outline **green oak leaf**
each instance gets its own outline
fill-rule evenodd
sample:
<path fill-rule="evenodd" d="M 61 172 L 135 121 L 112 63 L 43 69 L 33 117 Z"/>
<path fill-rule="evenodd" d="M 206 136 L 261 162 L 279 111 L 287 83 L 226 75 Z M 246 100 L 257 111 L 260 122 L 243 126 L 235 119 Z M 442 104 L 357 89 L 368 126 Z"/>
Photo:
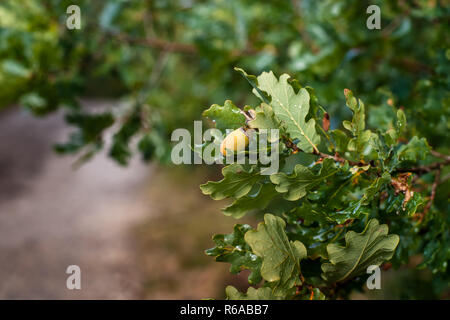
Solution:
<path fill-rule="evenodd" d="M 364 105 L 361 100 L 357 100 L 354 96 L 351 90 L 346 89 L 344 92 L 346 99 L 346 104 L 353 112 L 353 118 L 351 122 L 347 121 L 344 121 L 344 127 L 351 132 L 356 136 L 365 130 L 365 110 Z"/>
<path fill-rule="evenodd" d="M 261 177 L 259 171 L 253 171 L 253 167 L 249 172 L 245 171 L 241 164 L 234 163 L 228 166 L 227 166 L 222 169 L 223 179 L 219 181 L 210 181 L 200 186 L 201 190 L 206 195 L 210 195 L 215 200 L 221 200 L 227 198 L 234 198 L 238 199 L 248 194 L 256 184 L 260 181 Z"/>
<path fill-rule="evenodd" d="M 347 146 L 350 140 L 348 136 L 342 131 L 338 129 L 334 129 L 336 130 L 331 130 L 329 134 L 334 143 L 337 152 L 344 153 L 347 151 Z"/>
<path fill-rule="evenodd" d="M 368 209 L 362 205 L 362 200 L 357 200 L 359 201 L 354 201 L 350 203 L 347 207 L 341 210 L 334 212 L 330 212 L 329 214 L 329 218 L 333 220 L 334 222 L 338 224 L 342 224 L 346 222 L 347 220 L 352 219 L 359 218 L 360 216 L 364 214 L 368 214 Z"/>
<path fill-rule="evenodd" d="M 415 135 L 409 142 L 409 143 L 400 147 L 397 153 L 400 161 L 411 161 L 415 162 L 419 160 L 423 160 L 430 152 L 431 148 L 428 144 L 425 138 L 419 138 Z"/>
<path fill-rule="evenodd" d="M 368 214 L 369 210 L 366 206 L 373 200 L 375 196 L 379 193 L 382 188 L 390 182 L 391 178 L 390 174 L 388 172 L 384 172 L 381 177 L 379 177 L 366 188 L 364 190 L 363 196 L 359 200 L 351 202 L 348 207 L 338 211 L 329 213 L 328 217 L 338 224 L 341 224 L 350 219 L 354 219 L 359 217 L 364 214 Z"/>
<path fill-rule="evenodd" d="M 301 218 L 306 224 L 310 224 L 314 222 L 318 222 L 320 224 L 325 224 L 334 221 L 329 218 L 326 211 L 319 207 L 314 207 L 308 200 L 302 201 L 301 206 L 298 206 L 294 212 L 296 219 Z"/>
<path fill-rule="evenodd" d="M 386 140 L 383 141 L 378 134 L 369 131 L 371 135 L 368 142 L 368 147 L 364 151 L 364 155 L 367 155 L 368 159 L 365 160 L 375 160 L 377 159 L 383 161 L 387 159 L 388 153 L 388 146 L 395 144 L 397 140 L 396 135 L 390 136 L 389 134 L 396 131 L 392 129 L 392 131 L 387 130 L 389 131 L 383 135 Z M 389 141 L 388 135 L 393 140 Z"/>
<path fill-rule="evenodd" d="M 390 147 L 396 144 L 397 142 L 398 137 L 398 133 L 396 129 L 392 128 L 390 129 L 388 129 L 384 135 L 385 140 L 387 145 Z"/>
<path fill-rule="evenodd" d="M 420 207 L 421 208 L 426 202 L 426 200 L 420 194 L 420 193 L 415 192 L 411 199 L 408 201 L 405 207 L 405 210 L 410 217 L 414 216 Z M 404 194 L 403 197 L 400 197 L 404 199 Z"/>
<path fill-rule="evenodd" d="M 364 190 L 364 194 L 362 200 L 362 204 L 365 205 L 369 204 L 372 199 L 376 196 L 381 189 L 381 188 L 387 184 L 391 181 L 391 176 L 388 172 L 384 172 L 381 176 L 376 179 L 371 185 Z"/>
<path fill-rule="evenodd" d="M 300 260 L 306 258 L 307 254 L 305 246 L 299 241 L 290 242 L 285 232 L 286 225 L 283 219 L 267 213 L 264 217 L 264 222 L 259 224 L 257 230 L 248 231 L 245 235 L 245 240 L 251 247 L 254 253 L 262 259 L 261 276 L 268 282 L 273 284 L 272 290 L 274 295 L 279 296 L 287 296 L 289 291 L 295 286 L 301 284 L 300 275 Z"/>
<path fill-rule="evenodd" d="M 423 253 L 424 258 L 422 263 L 418 265 L 418 269 L 428 268 L 434 273 L 441 272 L 446 274 L 448 263 L 450 259 L 450 243 L 448 232 L 447 231 L 446 237 L 442 240 L 438 238 L 434 239 L 430 241 L 424 246 Z"/>
<path fill-rule="evenodd" d="M 442 211 L 434 214 L 432 218 L 428 222 L 427 226 L 429 231 L 422 237 L 424 241 L 423 248 L 420 253 L 423 253 L 423 261 L 418 267 L 419 269 L 428 268 L 434 274 L 441 272 L 445 274 L 449 274 L 448 270 L 448 262 L 450 259 L 450 226 L 449 228 L 450 219 L 447 212 Z"/>
<path fill-rule="evenodd" d="M 363 156 L 363 154 L 368 146 L 370 140 L 372 136 L 372 132 L 370 130 L 366 130 L 362 132 L 358 136 L 349 140 L 348 146 L 348 150 L 351 151 L 356 152 L 359 156 L 360 160 Z"/>
<path fill-rule="evenodd" d="M 388 225 L 380 225 L 376 219 L 371 219 L 362 233 L 357 233 L 353 231 L 347 232 L 345 236 L 346 246 L 342 247 L 334 243 L 328 244 L 327 250 L 330 263 L 326 263 L 322 264 L 322 276 L 326 281 L 331 283 L 343 281 L 361 274 L 365 273 L 368 266 L 373 265 L 379 265 L 392 257 L 399 242 L 399 235 L 388 235 Z"/>
<path fill-rule="evenodd" d="M 252 270 L 248 278 L 249 283 L 254 284 L 258 284 L 261 280 L 260 267 L 261 269 L 261 258 L 255 255 L 251 250 L 250 246 L 244 241 L 244 236 L 247 231 L 252 230 L 252 227 L 246 224 L 235 224 L 232 234 L 218 234 L 214 235 L 213 240 L 216 246 L 205 251 L 206 254 L 210 256 L 214 256 L 217 262 L 226 262 L 231 264 L 230 271 L 233 274 L 237 274 L 245 269 Z"/>
<path fill-rule="evenodd" d="M 402 109 L 398 109 L 396 114 L 397 120 L 395 124 L 395 128 L 393 127 L 389 128 L 384 135 L 386 143 L 389 147 L 391 147 L 398 143 L 398 138 L 405 132 L 406 128 L 406 117 L 404 112 Z"/>
<path fill-rule="evenodd" d="M 326 246 L 329 240 L 337 234 L 338 230 L 333 230 L 334 227 L 330 224 L 328 225 L 312 224 L 308 224 L 307 220 L 303 221 L 299 221 L 293 222 L 291 217 L 290 219 L 286 214 L 286 219 L 290 225 L 295 227 L 289 228 L 290 232 L 287 233 L 288 237 L 302 242 L 305 246 L 307 248 L 308 258 L 313 260 L 319 258 L 317 257 L 327 258 Z"/>
<path fill-rule="evenodd" d="M 367 147 L 367 145 L 372 136 L 372 132 L 369 130 L 365 130 L 365 110 L 364 103 L 359 99 L 357 100 L 353 95 L 352 90 L 345 89 L 344 92 L 346 98 L 346 102 L 347 106 L 351 109 L 353 113 L 353 117 L 351 122 L 347 120 L 343 122 L 343 126 L 353 134 L 354 138 L 350 139 L 348 146 L 348 150 L 356 152 L 362 159 L 362 155 Z"/>
<path fill-rule="evenodd" d="M 406 117 L 404 112 L 402 109 L 398 109 L 397 112 L 397 117 L 396 128 L 398 135 L 402 134 L 406 129 Z"/>
<path fill-rule="evenodd" d="M 281 193 L 285 193 L 285 199 L 293 201 L 304 197 L 308 191 L 339 171 L 334 165 L 334 160 L 326 158 L 319 166 L 321 166 L 319 171 L 317 174 L 309 168 L 299 164 L 296 165 L 292 174 L 288 175 L 284 173 L 278 173 L 270 176 L 270 180 L 277 185 L 276 190 Z"/>
<path fill-rule="evenodd" d="M 405 214 L 410 217 L 414 216 L 414 215 L 418 210 L 420 208 L 426 203 L 425 199 L 418 192 L 414 192 L 413 195 L 405 205 L 403 204 L 405 197 L 403 193 L 397 194 L 390 190 L 387 202 L 386 211 L 390 213 L 390 212 L 394 212 L 398 215 L 399 214 Z"/>
<path fill-rule="evenodd" d="M 274 197 L 278 195 L 273 185 L 269 183 L 262 186 L 258 193 L 239 198 L 233 202 L 233 203 L 222 210 L 225 215 L 230 216 L 236 219 L 242 218 L 246 213 L 255 210 L 262 210 L 266 208 Z"/>
<path fill-rule="evenodd" d="M 241 113 L 239 108 L 234 105 L 232 101 L 226 100 L 223 107 L 217 104 L 214 104 L 208 109 L 203 112 L 203 116 L 209 118 L 215 122 L 216 127 L 220 130 L 232 129 L 236 129 L 241 127 L 245 125 L 245 116 Z"/>
<path fill-rule="evenodd" d="M 255 109 L 255 119 L 248 122 L 248 127 L 255 129 L 264 129 L 268 130 L 268 142 L 273 142 L 277 140 L 271 137 L 270 133 L 270 129 L 279 129 L 279 124 L 274 117 L 274 113 L 272 109 L 268 104 L 263 103 Z"/>
<path fill-rule="evenodd" d="M 274 295 L 273 294 L 271 288 L 267 287 L 264 287 L 256 289 L 252 287 L 248 287 L 247 293 L 242 293 L 238 291 L 235 287 L 231 286 L 226 286 L 226 295 L 228 300 L 276 300 L 280 298 Z"/>
<path fill-rule="evenodd" d="M 315 124 L 315 120 L 311 119 L 307 121 L 305 119 L 308 114 L 310 106 L 310 96 L 308 92 L 305 88 L 301 88 L 297 94 L 288 82 L 290 76 L 286 74 L 280 75 L 279 81 L 272 72 L 264 72 L 257 77 L 258 83 L 258 88 L 270 95 L 271 99 L 271 105 L 277 119 L 281 121 L 292 139 L 299 139 L 298 147 L 305 152 L 310 153 L 314 152 L 318 153 L 317 145 L 320 143 L 320 136 L 316 131 Z M 259 92 L 255 92 L 258 97 Z"/>

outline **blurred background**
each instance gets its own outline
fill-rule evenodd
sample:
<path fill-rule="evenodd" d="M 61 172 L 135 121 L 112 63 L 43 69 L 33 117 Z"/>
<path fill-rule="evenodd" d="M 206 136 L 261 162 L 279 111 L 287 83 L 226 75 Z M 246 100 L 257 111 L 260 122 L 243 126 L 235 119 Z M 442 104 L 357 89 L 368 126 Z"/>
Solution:
<path fill-rule="evenodd" d="M 303 0 L 281 1 L 219 0 L 129 1 L 109 0 L 2 0 L 0 4 L 0 299 L 37 298 L 74 299 L 111 298 L 180 299 L 223 298 L 226 283 L 244 289 L 247 285 L 244 276 L 229 276 L 227 265 L 215 262 L 202 251 L 212 246 L 211 236 L 216 233 L 228 233 L 236 221 L 221 214 L 220 209 L 227 203 L 214 201 L 202 195 L 198 187 L 202 182 L 220 177 L 218 168 L 201 166 L 175 167 L 170 164 L 170 133 L 177 128 L 193 128 L 193 120 L 201 120 L 201 112 L 212 104 L 231 99 L 240 107 L 257 103 L 248 84 L 233 68 L 237 66 L 254 75 L 272 69 L 276 74 L 287 73 L 315 89 L 321 104 L 331 113 L 331 129 L 350 114 L 344 103 L 343 88 L 351 88 L 369 106 L 369 126 L 380 128 L 388 127 L 386 121 L 394 106 L 404 108 L 412 133 L 426 137 L 432 147 L 448 153 L 450 48 L 449 29 L 450 6 L 448 0 L 380 1 L 342 0 Z M 354 298 L 436 298 L 430 284 L 430 271 L 386 270 L 381 292 L 373 293 L 355 293 Z M 65 269 L 74 263 L 82 269 L 82 290 L 67 290 Z M 381 7 L 381 29 L 369 30 L 366 25 L 368 5 Z M 66 9 L 75 3 L 80 9 L 81 28 L 70 30 L 65 23 L 74 14 Z M 409 262 L 413 266 L 421 261 L 418 257 Z M 254 225 L 254 219 L 250 216 L 244 222 Z"/>

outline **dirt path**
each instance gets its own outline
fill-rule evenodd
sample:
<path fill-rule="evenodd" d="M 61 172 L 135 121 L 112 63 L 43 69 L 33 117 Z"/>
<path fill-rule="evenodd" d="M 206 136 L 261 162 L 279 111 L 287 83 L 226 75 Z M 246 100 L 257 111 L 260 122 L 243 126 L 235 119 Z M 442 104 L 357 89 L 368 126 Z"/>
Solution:
<path fill-rule="evenodd" d="M 17 108 L 0 113 L 0 299 L 36 298 L 43 299 L 97 299 L 136 298 L 140 296 L 140 276 L 137 272 L 135 252 L 130 242 L 129 229 L 149 213 L 143 192 L 148 183 L 151 168 L 136 160 L 127 168 L 120 168 L 103 154 L 99 155 L 79 169 L 74 171 L 71 166 L 76 158 L 56 156 L 51 149 L 51 144 L 56 141 L 65 141 L 67 130 L 60 116 L 52 116 L 38 121 Z M 73 264 L 80 266 L 82 274 L 81 290 L 67 290 L 66 285 L 66 267 Z"/>

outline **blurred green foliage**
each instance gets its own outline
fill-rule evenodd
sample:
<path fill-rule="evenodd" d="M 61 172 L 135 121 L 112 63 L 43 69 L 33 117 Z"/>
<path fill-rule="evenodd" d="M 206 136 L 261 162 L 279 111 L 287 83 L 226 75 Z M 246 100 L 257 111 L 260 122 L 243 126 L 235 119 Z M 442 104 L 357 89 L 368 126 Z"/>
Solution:
<path fill-rule="evenodd" d="M 88 120 L 71 123 L 84 132 L 93 120 L 89 115 L 94 110 L 82 110 L 78 98 L 91 95 L 127 98 L 133 106 L 124 110 L 103 110 L 127 127 L 117 134 L 110 154 L 121 163 L 126 163 L 130 153 L 128 145 L 133 135 L 140 136 L 139 148 L 146 159 L 168 160 L 170 134 L 173 129 L 181 127 L 191 128 L 193 119 L 200 119 L 200 111 L 214 102 L 231 99 L 241 107 L 256 101 L 245 93 L 246 84 L 232 68 L 238 65 L 254 75 L 269 69 L 278 74 L 285 72 L 315 88 L 323 106 L 334 115 L 330 126 L 336 126 L 340 117 L 348 116 L 341 93 L 343 88 L 350 88 L 367 103 L 370 111 L 369 124 L 376 127 L 388 127 L 386 114 L 392 113 L 391 105 L 403 106 L 408 116 L 433 147 L 441 147 L 448 138 L 448 118 L 450 98 L 448 90 L 450 57 L 448 30 L 449 6 L 443 1 L 359 1 L 355 0 L 325 1 L 304 0 L 255 2 L 247 0 L 177 1 L 128 1 L 4 0 L 0 4 L 0 106 L 18 102 L 36 115 L 44 115 L 59 109 L 69 114 L 76 113 L 78 117 L 86 116 Z M 80 133 L 66 145 L 58 147 L 59 151 L 76 152 L 86 147 L 93 153 L 102 139 L 100 131 L 96 140 L 78 138 L 89 134 Z M 366 28 L 367 8 L 371 3 L 381 6 L 381 30 L 370 30 Z M 67 7 L 76 3 L 81 9 L 81 30 L 66 29 Z"/>

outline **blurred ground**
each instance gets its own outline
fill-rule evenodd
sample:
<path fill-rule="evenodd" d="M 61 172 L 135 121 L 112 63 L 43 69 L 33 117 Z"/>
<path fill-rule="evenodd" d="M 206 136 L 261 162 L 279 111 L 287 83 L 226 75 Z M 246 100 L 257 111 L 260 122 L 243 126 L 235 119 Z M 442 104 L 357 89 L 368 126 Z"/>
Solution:
<path fill-rule="evenodd" d="M 211 245 L 211 234 L 219 232 L 229 232 L 235 220 L 220 216 L 219 208 L 223 205 L 210 200 L 200 194 L 198 184 L 205 181 L 204 171 L 193 172 L 187 177 L 185 172 L 145 165 L 135 158 L 128 168 L 119 167 L 102 153 L 75 171 L 72 166 L 77 157 L 59 157 L 50 149 L 53 142 L 65 140 L 69 130 L 58 115 L 38 120 L 17 108 L 0 113 L 0 299 L 69 299 L 190 298 L 222 297 L 225 282 L 229 283 L 227 265 L 216 263 L 202 252 Z M 66 267 L 73 264 L 81 266 L 82 290 L 66 290 Z M 109 102 L 92 101 L 87 104 L 104 105 Z"/>
<path fill-rule="evenodd" d="M 198 167 L 189 171 L 174 169 L 153 171 L 152 176 L 152 182 L 148 193 L 153 204 L 153 212 L 152 218 L 143 223 L 136 226 L 134 233 L 139 244 L 139 261 L 144 279 L 143 298 L 150 299 L 198 299 L 209 298 L 224 299 L 225 285 L 230 284 L 240 289 L 245 289 L 249 286 L 246 278 L 249 273 L 243 272 L 238 276 L 232 275 L 228 272 L 229 264 L 215 262 L 212 258 L 205 255 L 204 250 L 213 246 L 212 235 L 218 233 L 230 233 L 237 220 L 221 215 L 220 208 L 224 206 L 223 202 L 213 201 L 196 190 L 200 184 L 208 180 L 219 180 L 218 176 L 210 176 L 216 173 Z M 250 223 L 249 219 L 241 219 L 238 223 Z"/>
<path fill-rule="evenodd" d="M 0 116 L 0 258 L 0 298 L 130 298 L 138 296 L 140 277 L 134 270 L 134 250 L 129 250 L 126 230 L 144 214 L 146 205 L 141 199 L 145 199 L 141 190 L 148 181 L 149 168 L 135 161 L 130 168 L 120 168 L 103 155 L 99 155 L 78 170 L 73 169 L 74 157 L 58 157 L 51 149 L 52 143 L 66 139 L 67 130 L 60 116 L 52 116 L 38 121 L 15 107 Z M 71 264 L 80 266 L 82 274 L 82 290 L 67 290 L 65 284 L 67 275 L 64 270 Z"/>

